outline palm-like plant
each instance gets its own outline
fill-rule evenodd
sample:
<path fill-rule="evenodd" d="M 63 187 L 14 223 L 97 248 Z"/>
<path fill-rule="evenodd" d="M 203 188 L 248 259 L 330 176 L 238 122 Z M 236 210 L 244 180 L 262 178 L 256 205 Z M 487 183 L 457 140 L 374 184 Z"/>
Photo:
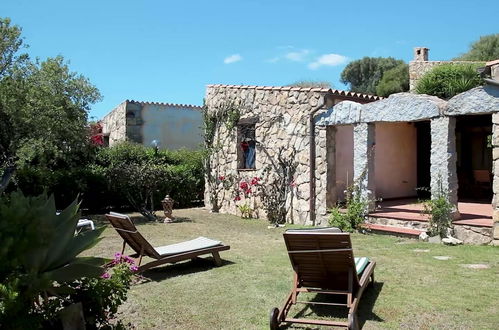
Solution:
<path fill-rule="evenodd" d="M 80 253 L 96 244 L 104 228 L 75 235 L 79 214 L 79 204 L 76 200 L 57 215 L 54 198 L 45 194 L 35 197 L 27 197 L 18 191 L 7 196 L 2 196 L 0 203 L 0 239 L 3 243 L 0 249 L 0 263 L 5 265 L 0 273 L 0 282 L 9 283 L 13 278 L 17 278 L 16 285 L 20 295 L 24 301 L 37 302 L 40 296 L 45 296 L 66 290 L 65 284 L 84 277 L 97 277 L 103 273 L 102 265 L 107 261 L 103 258 L 89 257 L 79 257 Z"/>

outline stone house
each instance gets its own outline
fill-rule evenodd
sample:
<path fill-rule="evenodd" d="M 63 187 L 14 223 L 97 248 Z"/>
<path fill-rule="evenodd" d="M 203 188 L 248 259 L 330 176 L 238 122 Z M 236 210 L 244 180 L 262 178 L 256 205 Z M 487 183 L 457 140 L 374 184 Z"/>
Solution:
<path fill-rule="evenodd" d="M 173 150 L 182 148 L 193 149 L 199 149 L 202 145 L 203 140 L 202 135 L 202 107 L 193 105 L 176 104 L 152 102 L 142 102 L 130 100 L 126 100 L 120 104 L 105 116 L 101 121 L 103 128 L 104 141 L 105 145 L 112 146 L 118 142 L 127 140 L 142 144 L 146 146 L 151 146 L 154 140 L 158 142 L 160 148 L 169 149 Z"/>
<path fill-rule="evenodd" d="M 426 187 L 434 196 L 444 191 L 454 205 L 455 235 L 466 242 L 499 244 L 499 80 L 497 76 L 499 62 L 488 62 L 483 71 L 491 73 L 486 84 L 455 96 L 447 101 L 432 96 L 403 93 L 395 94 L 385 99 L 373 96 L 334 90 L 307 88 L 208 85 L 206 93 L 207 112 L 216 112 L 228 102 L 237 105 L 241 115 L 237 125 L 221 127 L 216 133 L 222 148 L 214 153 L 211 177 L 235 177 L 236 181 L 265 176 L 265 168 L 282 158 L 293 158 L 296 164 L 292 177 L 292 187 L 286 196 L 287 222 L 320 225 L 327 225 L 327 210 L 343 199 L 345 187 L 356 181 L 363 196 L 371 201 L 383 199 L 398 205 L 395 210 L 404 208 L 406 219 L 397 219 L 373 209 L 369 217 L 371 229 L 404 234 L 418 234 L 426 228 L 427 224 L 412 204 L 404 201 L 425 196 L 425 191 L 417 188 Z M 252 196 L 238 197 L 237 186 L 225 186 L 221 182 L 206 185 L 205 202 L 210 208 L 215 193 L 222 212 L 239 214 L 238 205 L 249 204 L 255 211 L 255 216 L 265 217 L 260 198 Z M 420 75 L 415 74 L 414 63 L 425 70 L 435 64 L 425 65 L 428 49 L 415 49 L 415 61 L 411 62 L 411 80 L 417 80 Z M 241 144 L 246 139 L 255 140 L 255 164 L 248 167 L 243 161 L 247 155 Z M 478 218 L 473 214 L 485 208 L 485 214 Z"/>

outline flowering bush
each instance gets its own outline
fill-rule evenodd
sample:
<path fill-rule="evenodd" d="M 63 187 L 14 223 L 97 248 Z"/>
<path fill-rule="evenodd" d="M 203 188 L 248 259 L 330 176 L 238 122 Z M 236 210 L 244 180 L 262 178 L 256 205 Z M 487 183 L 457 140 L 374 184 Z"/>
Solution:
<path fill-rule="evenodd" d="M 82 302 L 87 329 L 94 329 L 106 327 L 111 327 L 110 322 L 116 318 L 116 314 L 120 305 L 126 301 L 127 297 L 127 293 L 134 279 L 134 274 L 138 269 L 133 259 L 116 252 L 114 259 L 106 266 L 106 270 L 100 278 L 96 279 L 90 279 L 86 278 L 73 284 L 74 293 L 70 295 L 70 302 Z"/>

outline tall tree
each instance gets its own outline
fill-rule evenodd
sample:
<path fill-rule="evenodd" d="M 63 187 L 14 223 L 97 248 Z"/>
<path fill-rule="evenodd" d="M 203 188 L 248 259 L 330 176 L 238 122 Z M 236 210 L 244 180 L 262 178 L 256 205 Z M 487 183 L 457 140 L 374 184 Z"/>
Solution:
<path fill-rule="evenodd" d="M 384 73 L 385 72 L 405 62 L 390 57 L 386 58 L 380 57 L 376 58 L 370 57 L 365 57 L 363 58 L 349 63 L 341 73 L 341 82 L 348 85 L 351 91 L 369 94 L 376 94 L 376 88 Z"/>
<path fill-rule="evenodd" d="M 379 82 L 376 88 L 376 94 L 380 96 L 386 97 L 394 93 L 404 92 L 409 90 L 409 68 L 407 64 L 403 63 L 389 70 L 384 73 L 382 78 Z"/>
<path fill-rule="evenodd" d="M 20 166 L 41 166 L 47 168 L 52 168 L 77 164 L 88 148 L 87 129 L 87 114 L 91 104 L 102 98 L 99 91 L 83 76 L 71 71 L 61 56 L 40 62 L 32 62 L 24 55 L 17 54 L 22 44 L 19 26 L 10 26 L 10 20 L 0 18 L 0 65 L 2 65 L 0 75 L 0 174 L 3 178 L 0 182 L 0 192 L 4 189 L 14 169 Z"/>
<path fill-rule="evenodd" d="M 473 61 L 487 61 L 499 59 L 499 33 L 495 34 L 481 36 L 479 40 L 471 44 L 469 51 L 454 59 L 454 60 Z"/>

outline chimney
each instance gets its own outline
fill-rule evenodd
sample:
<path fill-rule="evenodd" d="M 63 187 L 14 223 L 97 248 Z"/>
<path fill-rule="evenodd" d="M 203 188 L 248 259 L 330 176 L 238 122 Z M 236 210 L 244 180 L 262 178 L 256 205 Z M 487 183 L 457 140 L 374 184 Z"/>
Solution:
<path fill-rule="evenodd" d="M 415 47 L 414 50 L 414 61 L 428 61 L 428 58 L 429 48 L 423 47 Z"/>

